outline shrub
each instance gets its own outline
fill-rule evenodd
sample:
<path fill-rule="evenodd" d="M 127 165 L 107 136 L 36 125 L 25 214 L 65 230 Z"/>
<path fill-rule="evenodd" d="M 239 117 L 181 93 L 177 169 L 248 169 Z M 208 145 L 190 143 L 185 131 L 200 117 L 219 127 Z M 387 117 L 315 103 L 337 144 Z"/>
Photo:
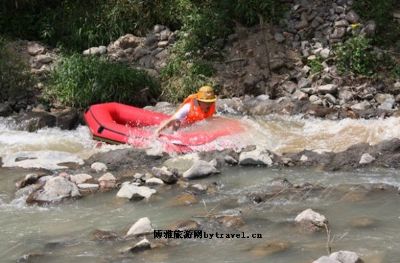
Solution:
<path fill-rule="evenodd" d="M 374 38 L 374 41 L 381 44 L 392 44 L 398 40 L 400 36 L 400 25 L 393 20 L 392 12 L 396 4 L 396 0 L 365 0 L 363 1 L 354 1 L 353 7 L 362 18 L 366 20 L 374 20 L 377 24 L 377 34 Z"/>
<path fill-rule="evenodd" d="M 111 101 L 117 101 L 123 103 L 141 106 L 148 105 L 151 99 L 158 95 L 159 91 L 158 85 L 146 72 L 139 70 L 130 68 L 122 64 L 114 64 L 97 57 L 85 57 L 75 54 L 63 58 L 60 63 L 52 73 L 50 77 L 50 82 L 46 92 L 48 98 L 58 100 L 63 104 L 78 107 L 86 107 L 92 104 Z"/>
<path fill-rule="evenodd" d="M 378 60 L 373 50 L 369 39 L 361 36 L 355 36 L 345 41 L 344 43 L 337 46 L 335 51 L 336 55 L 338 69 L 342 72 L 350 71 L 357 74 L 366 75 L 373 75 L 377 69 L 378 64 L 377 62 Z"/>
<path fill-rule="evenodd" d="M 323 70 L 322 61 L 323 63 L 323 58 L 319 56 L 316 59 L 310 60 L 307 61 L 308 66 L 311 68 L 311 74 L 313 74 L 321 72 Z"/>
<path fill-rule="evenodd" d="M 169 63 L 162 71 L 162 77 L 164 81 L 164 84 L 162 88 L 162 98 L 175 103 L 181 102 L 180 101 L 190 94 L 197 92 L 198 88 L 206 84 L 210 85 L 214 85 L 214 82 L 212 78 L 213 72 L 213 68 L 205 61 L 199 59 L 197 60 L 183 60 L 178 57 L 174 57 Z"/>
<path fill-rule="evenodd" d="M 15 100 L 21 97 L 21 95 L 25 97 L 29 97 L 35 82 L 35 80 L 29 71 L 29 67 L 23 63 L 21 59 L 8 48 L 6 40 L 0 37 L 0 102 L 7 101 L 11 99 Z M 19 103 L 16 100 L 15 103 Z"/>

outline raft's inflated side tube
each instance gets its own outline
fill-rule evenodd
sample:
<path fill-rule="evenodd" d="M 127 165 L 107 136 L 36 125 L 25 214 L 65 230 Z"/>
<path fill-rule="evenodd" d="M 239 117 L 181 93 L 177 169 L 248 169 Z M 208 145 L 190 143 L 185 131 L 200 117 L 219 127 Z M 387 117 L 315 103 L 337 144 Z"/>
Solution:
<path fill-rule="evenodd" d="M 171 116 L 166 114 L 142 109 L 114 102 L 110 103 L 98 104 L 90 106 L 85 112 L 84 118 L 94 138 L 108 142 L 115 143 L 129 143 L 136 147 L 148 147 L 153 139 L 153 129 L 146 129 L 145 127 L 158 125 Z M 190 151 L 190 146 L 202 145 L 210 142 L 219 137 L 229 135 L 243 131 L 244 127 L 236 120 L 223 119 L 226 125 L 222 125 L 222 128 L 215 130 L 210 130 L 183 132 L 178 131 L 177 134 L 171 135 L 166 134 L 161 136 L 164 142 L 166 142 L 165 149 L 169 152 L 185 152 Z M 179 145 L 175 144 L 179 140 Z"/>
<path fill-rule="evenodd" d="M 170 117 L 165 114 L 150 111 L 122 104 L 113 102 L 112 103 L 108 103 L 93 105 L 85 112 L 84 118 L 94 138 L 109 140 L 118 143 L 128 143 L 130 138 L 137 138 L 147 139 L 151 136 L 151 132 L 143 129 L 144 126 L 151 126 L 158 125 L 163 121 Z"/>

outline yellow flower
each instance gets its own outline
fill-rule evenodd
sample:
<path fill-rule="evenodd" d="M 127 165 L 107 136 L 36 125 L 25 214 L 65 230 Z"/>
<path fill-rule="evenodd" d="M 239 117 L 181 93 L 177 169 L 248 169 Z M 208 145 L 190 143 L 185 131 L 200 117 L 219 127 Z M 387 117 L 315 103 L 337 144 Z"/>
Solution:
<path fill-rule="evenodd" d="M 353 30 L 358 28 L 362 25 L 359 23 L 354 23 L 356 24 L 351 24 L 352 31 Z"/>

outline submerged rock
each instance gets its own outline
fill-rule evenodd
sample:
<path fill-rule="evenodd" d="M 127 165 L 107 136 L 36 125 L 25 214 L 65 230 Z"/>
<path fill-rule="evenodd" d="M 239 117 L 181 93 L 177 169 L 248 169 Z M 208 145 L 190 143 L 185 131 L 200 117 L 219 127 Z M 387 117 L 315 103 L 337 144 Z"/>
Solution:
<path fill-rule="evenodd" d="M 197 221 L 193 220 L 180 220 L 168 226 L 167 229 L 174 230 L 182 230 L 180 231 L 189 230 L 196 230 L 200 228 L 200 224 Z"/>
<path fill-rule="evenodd" d="M 151 249 L 151 243 L 145 238 L 143 239 L 137 243 L 131 248 L 130 247 L 130 252 L 134 253 L 139 252 L 146 250 Z"/>
<path fill-rule="evenodd" d="M 90 240 L 97 241 L 112 241 L 118 239 L 119 237 L 117 233 L 110 231 L 106 231 L 97 229 L 92 232 L 91 231 L 90 237 L 91 235 Z"/>
<path fill-rule="evenodd" d="M 263 257 L 268 256 L 286 251 L 289 248 L 290 244 L 286 241 L 276 240 L 274 241 L 268 241 L 265 243 L 259 244 L 254 247 L 250 249 L 250 253 L 252 256 L 259 257 Z"/>
<path fill-rule="evenodd" d="M 184 193 L 177 196 L 170 201 L 170 205 L 173 206 L 179 206 L 190 205 L 195 204 L 199 202 L 195 195 L 188 193 Z"/>

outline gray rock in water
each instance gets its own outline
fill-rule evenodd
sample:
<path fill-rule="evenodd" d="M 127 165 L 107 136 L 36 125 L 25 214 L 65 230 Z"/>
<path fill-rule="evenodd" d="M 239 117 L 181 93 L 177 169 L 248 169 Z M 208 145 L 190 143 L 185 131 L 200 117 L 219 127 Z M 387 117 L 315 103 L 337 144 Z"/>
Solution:
<path fill-rule="evenodd" d="M 178 178 L 178 173 L 176 169 L 169 170 L 167 167 L 164 166 L 160 168 L 154 167 L 152 168 L 152 172 L 154 175 L 156 177 L 162 180 L 164 183 L 169 184 L 173 184 L 177 182 Z"/>
<path fill-rule="evenodd" d="M 367 164 L 372 163 L 375 159 L 374 157 L 367 153 L 364 153 L 361 157 L 359 163 L 360 164 Z"/>
<path fill-rule="evenodd" d="M 157 192 L 157 191 L 148 187 L 142 186 L 137 186 L 136 184 L 132 183 L 124 183 L 121 188 L 117 193 L 117 197 L 122 198 L 126 198 L 130 200 L 139 200 L 144 198 L 149 199 L 153 194 Z"/>
<path fill-rule="evenodd" d="M 138 220 L 131 226 L 126 235 L 126 236 L 130 236 L 132 235 L 134 236 L 141 235 L 153 232 L 154 228 L 153 230 L 152 224 L 148 217 L 143 217 Z"/>
<path fill-rule="evenodd" d="M 297 223 L 301 223 L 307 221 L 305 222 L 310 222 L 315 225 L 321 227 L 325 225 L 328 221 L 327 221 L 326 217 L 316 212 L 311 209 L 307 209 L 305 210 L 296 216 L 295 221 Z"/>
<path fill-rule="evenodd" d="M 94 178 L 91 175 L 87 174 L 77 174 L 75 175 L 71 175 L 70 178 L 71 181 L 76 184 L 82 184 Z"/>
<path fill-rule="evenodd" d="M 349 251 L 339 251 L 331 254 L 330 254 L 329 258 L 337 261 L 343 263 L 363 263 L 363 261 L 355 252 Z"/>
<path fill-rule="evenodd" d="M 110 189 L 115 187 L 116 185 L 116 181 L 117 181 L 114 175 L 110 173 L 106 173 L 98 179 L 99 184 L 100 188 L 105 189 Z"/>
<path fill-rule="evenodd" d="M 327 256 L 323 256 L 318 259 L 312 262 L 313 263 L 343 263 L 339 261 L 338 261 Z"/>
<path fill-rule="evenodd" d="M 164 183 L 161 179 L 157 178 L 150 178 L 148 179 L 144 182 L 148 185 L 163 185 Z"/>
<path fill-rule="evenodd" d="M 239 164 L 242 165 L 255 165 L 272 166 L 273 162 L 269 152 L 265 149 L 258 147 L 255 150 L 247 152 L 242 152 L 239 157 Z"/>
<path fill-rule="evenodd" d="M 79 189 L 76 185 L 65 178 L 60 176 L 57 176 L 47 180 L 43 188 L 31 194 L 28 198 L 27 203 L 35 203 L 33 202 L 41 203 L 49 203 L 62 201 L 63 199 L 76 197 L 80 197 Z"/>
<path fill-rule="evenodd" d="M 135 244 L 131 249 L 130 247 L 130 252 L 135 253 L 150 249 L 151 249 L 151 243 L 145 238 L 139 242 Z"/>
<path fill-rule="evenodd" d="M 213 165 L 208 162 L 202 160 L 198 160 L 193 163 L 193 164 L 191 168 L 183 173 L 183 177 L 188 179 L 192 179 L 206 177 L 210 175 L 219 173 L 219 171 Z"/>

